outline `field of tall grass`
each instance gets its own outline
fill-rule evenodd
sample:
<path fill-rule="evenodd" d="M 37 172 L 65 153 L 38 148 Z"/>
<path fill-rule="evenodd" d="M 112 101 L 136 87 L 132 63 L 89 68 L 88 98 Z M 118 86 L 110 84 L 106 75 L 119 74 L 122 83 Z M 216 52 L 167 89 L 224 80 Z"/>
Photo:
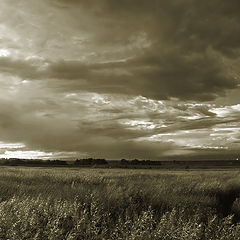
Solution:
<path fill-rule="evenodd" d="M 71 168 L 48 168 L 0 167 L 0 239 L 5 240 L 39 239 L 64 240 L 124 239 L 131 240 L 178 239 L 195 240 L 210 239 L 235 240 L 240 239 L 240 171 L 235 170 L 227 171 L 182 171 L 146 170 Z"/>

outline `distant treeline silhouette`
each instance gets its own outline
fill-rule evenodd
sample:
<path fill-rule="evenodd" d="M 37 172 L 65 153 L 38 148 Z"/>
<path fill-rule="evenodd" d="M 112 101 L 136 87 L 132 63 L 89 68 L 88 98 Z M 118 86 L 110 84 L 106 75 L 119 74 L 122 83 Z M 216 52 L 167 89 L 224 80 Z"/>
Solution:
<path fill-rule="evenodd" d="M 161 161 L 145 160 L 137 160 L 139 159 L 130 160 L 122 159 L 121 161 L 121 165 L 161 165 Z"/>
<path fill-rule="evenodd" d="M 19 165 L 31 165 L 52 166 L 56 166 L 54 165 L 61 166 L 83 166 L 102 165 L 106 165 L 110 163 L 105 159 L 103 158 L 90 158 L 76 159 L 75 161 L 55 160 L 51 160 L 31 159 L 25 159 L 13 158 L 7 159 L 5 158 L 0 160 L 0 165 L 18 166 Z M 136 159 L 132 160 L 129 160 L 123 159 L 120 161 L 113 161 L 116 163 L 121 166 L 128 165 L 161 165 L 161 161 L 141 160 Z"/>
<path fill-rule="evenodd" d="M 9 159 L 1 159 L 0 164 L 1 165 L 17 166 L 20 165 L 38 165 L 42 166 L 43 165 L 66 165 L 64 166 L 68 165 L 68 163 L 67 161 L 59 160 L 50 160 L 32 159 L 23 159 L 15 158 L 11 158 Z"/>
<path fill-rule="evenodd" d="M 99 165 L 108 164 L 108 162 L 104 159 L 98 159 L 90 158 L 82 159 L 78 159 L 74 161 L 56 160 L 51 160 L 31 159 L 23 159 L 15 158 L 5 159 L 5 158 L 0 160 L 0 165 L 17 166 L 30 166 L 34 165 L 41 166 L 70 166 L 75 165 L 73 166 L 90 165 Z"/>
<path fill-rule="evenodd" d="M 27 159 L 11 158 L 9 159 L 1 159 L 0 164 L 3 165 L 14 165 L 12 166 L 19 165 L 69 165 L 79 166 L 94 165 L 104 165 L 109 164 L 107 160 L 103 158 L 89 158 L 77 159 L 74 161 L 55 160 L 51 160 L 31 159 Z M 161 161 L 141 160 L 136 159 L 132 160 L 129 160 L 123 159 L 120 161 L 113 161 L 121 165 L 161 165 Z"/>
<path fill-rule="evenodd" d="M 98 166 L 107 167 L 132 168 L 136 168 L 138 165 L 140 169 L 145 167 L 152 168 L 185 168 L 185 169 L 197 167 L 203 168 L 214 167 L 229 167 L 240 166 L 240 161 L 236 160 L 204 160 L 182 161 L 175 161 L 177 160 L 170 161 L 164 160 L 166 161 L 142 160 L 135 159 L 131 160 L 122 159 L 120 160 L 107 160 L 103 158 L 90 158 L 76 159 L 75 161 L 55 160 L 30 159 L 9 158 L 11 159 L 2 158 L 0 161 L 0 165 L 11 166 L 60 166 L 79 167 L 83 166 L 84 167 Z"/>
<path fill-rule="evenodd" d="M 98 159 L 91 158 L 88 158 L 84 159 L 77 159 L 74 163 L 74 165 L 94 165 L 98 164 L 102 165 L 104 164 L 108 164 L 108 162 L 104 159 L 96 158 Z"/>

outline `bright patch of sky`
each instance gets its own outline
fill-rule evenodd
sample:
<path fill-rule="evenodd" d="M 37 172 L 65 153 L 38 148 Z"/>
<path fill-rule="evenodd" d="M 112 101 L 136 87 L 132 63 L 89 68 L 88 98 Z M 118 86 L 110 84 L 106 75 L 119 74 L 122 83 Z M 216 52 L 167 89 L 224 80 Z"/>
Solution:
<path fill-rule="evenodd" d="M 9 50 L 5 49 L 0 49 L 0 57 L 6 57 L 10 55 L 10 54 Z"/>
<path fill-rule="evenodd" d="M 24 148 L 25 146 L 25 145 L 21 143 L 8 143 L 0 142 L 0 149 L 9 149 Z"/>
<path fill-rule="evenodd" d="M 15 151 L 11 151 L 7 150 L 2 154 L 0 154 L 0 158 L 12 158 L 29 159 L 39 159 L 37 158 L 43 159 L 47 159 L 51 157 L 52 157 L 52 153 L 48 153 L 40 151 L 19 151 L 21 150 Z"/>

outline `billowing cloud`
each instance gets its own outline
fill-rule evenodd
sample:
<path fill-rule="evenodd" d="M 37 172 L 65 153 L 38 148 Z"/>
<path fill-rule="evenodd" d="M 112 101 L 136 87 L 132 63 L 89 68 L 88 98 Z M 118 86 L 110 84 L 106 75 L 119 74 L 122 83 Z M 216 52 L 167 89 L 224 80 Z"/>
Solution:
<path fill-rule="evenodd" d="M 126 95 L 98 94 L 89 92 L 64 93 L 47 88 L 47 85 L 42 85 L 37 82 L 28 82 L 24 83 L 14 78 L 13 83 L 18 86 L 13 93 L 2 94 L 1 101 L 1 119 L 0 123 L 1 137 L 7 155 L 12 157 L 15 152 L 24 156 L 28 153 L 32 156 L 44 156 L 50 158 L 60 157 L 59 153 L 70 158 L 90 156 L 97 156 L 117 159 L 122 157 L 129 158 L 145 158 L 162 159 L 170 155 L 191 153 L 209 150 L 218 150 L 236 151 L 237 143 L 239 139 L 239 109 L 237 104 L 223 109 L 212 104 L 198 103 L 188 103 L 171 100 L 164 101 L 154 100 L 143 97 L 134 97 Z M 33 94 L 24 94 L 31 90 Z M 17 145 L 20 149 L 14 149 Z M 225 116 L 221 115 L 224 110 Z"/>
<path fill-rule="evenodd" d="M 239 12 L 239 1 L 235 0 L 224 1 L 216 0 L 205 2 L 194 0 L 164 1 L 130 0 L 115 1 L 111 0 L 64 0 L 22 1 L 1 1 L 0 50 L 0 111 L 1 153 L 21 155 L 28 155 L 53 158 L 63 156 L 69 157 L 90 156 L 113 158 L 150 158 L 159 159 L 179 155 L 220 155 L 238 153 L 239 142 L 239 96 L 240 66 L 239 55 L 240 51 Z"/>
<path fill-rule="evenodd" d="M 223 70 L 221 65 L 216 63 L 214 58 L 205 55 L 189 56 L 184 57 L 179 55 L 173 57 L 168 53 L 153 60 L 149 64 L 149 59 L 145 56 L 141 58 L 115 62 L 101 63 L 86 63 L 79 61 L 41 62 L 32 61 L 32 59 L 23 61 L 12 60 L 6 57 L 1 58 L 1 65 L 0 69 L 7 74 L 13 74 L 25 79 L 58 79 L 60 83 L 55 81 L 56 87 L 64 85 L 63 91 L 76 89 L 101 93 L 119 93 L 135 95 L 142 95 L 149 98 L 160 99 L 168 99 L 171 97 L 176 97 L 180 99 L 193 99 L 203 101 L 207 101 L 215 99 L 219 95 L 223 95 L 226 89 L 232 89 L 237 86 L 238 81 L 229 74 Z"/>

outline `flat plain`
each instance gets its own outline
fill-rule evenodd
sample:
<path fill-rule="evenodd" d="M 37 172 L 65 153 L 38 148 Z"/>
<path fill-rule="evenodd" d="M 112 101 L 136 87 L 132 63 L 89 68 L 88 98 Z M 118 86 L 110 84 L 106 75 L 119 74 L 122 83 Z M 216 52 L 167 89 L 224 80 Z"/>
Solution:
<path fill-rule="evenodd" d="M 139 239 L 186 239 L 190 240 L 213 239 L 235 240 L 240 238 L 240 170 L 177 170 L 129 169 L 72 168 L 8 167 L 0 167 L 0 239 L 18 240 L 27 239 L 76 240 L 87 239 L 125 239 L 130 240 Z"/>

